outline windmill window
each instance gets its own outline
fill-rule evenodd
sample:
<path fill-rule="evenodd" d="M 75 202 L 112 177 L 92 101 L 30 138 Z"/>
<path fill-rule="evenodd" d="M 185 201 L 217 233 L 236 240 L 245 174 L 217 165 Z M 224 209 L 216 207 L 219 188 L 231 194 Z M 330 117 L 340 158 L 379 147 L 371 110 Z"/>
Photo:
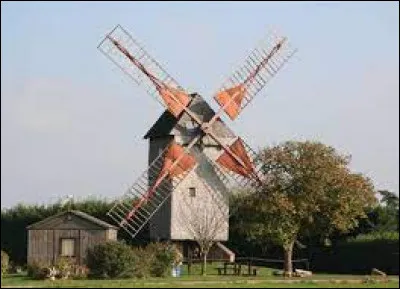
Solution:
<path fill-rule="evenodd" d="M 191 197 L 195 197 L 196 195 L 196 189 L 194 187 L 190 187 L 189 190 L 189 196 Z"/>
<path fill-rule="evenodd" d="M 75 239 L 71 238 L 62 238 L 60 244 L 61 242 L 60 250 L 61 256 L 70 257 L 74 257 L 75 255 Z"/>

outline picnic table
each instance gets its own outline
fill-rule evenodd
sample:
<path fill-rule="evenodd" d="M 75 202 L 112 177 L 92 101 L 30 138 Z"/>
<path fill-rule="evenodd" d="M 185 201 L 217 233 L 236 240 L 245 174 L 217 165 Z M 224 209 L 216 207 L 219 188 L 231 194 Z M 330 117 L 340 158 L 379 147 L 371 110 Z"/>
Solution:
<path fill-rule="evenodd" d="M 241 265 L 243 264 L 238 263 L 224 262 L 224 263 L 223 267 L 219 267 L 217 268 L 218 272 L 218 275 L 228 275 L 229 271 L 230 271 L 232 275 L 240 275 L 241 273 Z"/>
<path fill-rule="evenodd" d="M 220 267 L 216 268 L 218 271 L 218 275 L 242 275 L 242 266 L 246 266 L 246 264 L 234 262 L 224 262 L 223 267 Z M 248 262 L 247 267 L 248 274 L 246 275 L 251 275 L 256 276 L 257 274 L 257 268 L 253 267 L 252 266 L 250 262 Z"/>

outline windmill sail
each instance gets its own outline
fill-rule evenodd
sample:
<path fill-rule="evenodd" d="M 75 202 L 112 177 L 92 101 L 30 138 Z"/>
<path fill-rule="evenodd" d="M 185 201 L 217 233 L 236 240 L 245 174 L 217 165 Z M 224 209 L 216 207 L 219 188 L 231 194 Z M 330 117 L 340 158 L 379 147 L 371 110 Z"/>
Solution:
<path fill-rule="evenodd" d="M 219 164 L 230 170 L 235 172 L 240 175 L 245 176 L 249 176 L 255 172 L 253 165 L 246 151 L 243 143 L 240 138 L 237 138 L 234 143 L 229 148 L 242 160 L 243 166 L 239 163 L 229 154 L 225 150 L 223 153 L 216 161 Z"/>
<path fill-rule="evenodd" d="M 297 51 L 289 43 L 286 37 L 279 37 L 271 32 L 250 54 L 243 65 L 226 80 L 214 98 L 231 120 L 236 119 L 240 113 L 267 84 L 293 55 Z"/>
<path fill-rule="evenodd" d="M 156 60 L 150 56 L 138 42 L 124 29 L 118 24 L 99 44 L 98 49 L 121 69 L 126 74 L 139 85 L 140 85 L 154 98 L 170 111 L 176 118 L 190 102 L 190 97 L 181 87 L 174 78 L 167 73 Z"/>
<path fill-rule="evenodd" d="M 243 160 L 242 163 L 237 162 L 226 150 L 222 150 L 221 154 L 216 159 L 209 159 L 215 169 L 218 176 L 223 180 L 227 187 L 234 189 L 240 188 L 250 190 L 254 189 L 260 185 L 263 179 L 262 170 L 262 164 L 257 159 L 256 154 L 252 148 L 241 138 L 237 137 L 229 146 L 234 153 L 241 159 Z"/>
<path fill-rule="evenodd" d="M 241 68 L 234 73 L 223 85 L 214 98 L 221 107 L 209 122 L 210 125 L 219 118 L 221 113 L 225 112 L 231 120 L 236 119 L 241 112 L 261 90 L 265 87 L 268 82 L 283 66 L 296 51 L 290 45 L 285 37 L 280 37 L 270 34 L 261 44 L 258 48 L 254 49 Z M 259 173 L 260 169 L 254 161 L 255 157 L 252 149 L 239 138 L 228 147 L 222 145 L 224 151 L 215 162 L 238 177 L 240 176 L 249 179 L 255 180 L 259 185 L 261 182 Z"/>

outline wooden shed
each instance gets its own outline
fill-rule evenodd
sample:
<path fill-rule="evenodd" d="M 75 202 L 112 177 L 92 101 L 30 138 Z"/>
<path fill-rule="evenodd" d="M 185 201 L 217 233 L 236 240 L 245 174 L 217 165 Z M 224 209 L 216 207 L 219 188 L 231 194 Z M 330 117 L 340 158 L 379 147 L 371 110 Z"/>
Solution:
<path fill-rule="evenodd" d="M 50 217 L 31 225 L 27 227 L 28 233 L 28 245 L 27 260 L 28 264 L 35 262 L 39 262 L 45 264 L 55 264 L 60 256 L 71 258 L 77 264 L 84 264 L 87 250 L 91 246 L 108 241 L 117 239 L 117 227 L 116 227 L 94 217 L 80 211 L 70 210 Z"/>

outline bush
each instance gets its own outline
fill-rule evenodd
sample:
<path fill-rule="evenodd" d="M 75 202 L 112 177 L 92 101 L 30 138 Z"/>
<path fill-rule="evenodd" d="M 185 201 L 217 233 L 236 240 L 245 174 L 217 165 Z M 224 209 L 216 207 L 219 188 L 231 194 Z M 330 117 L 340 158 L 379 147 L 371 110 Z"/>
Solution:
<path fill-rule="evenodd" d="M 360 243 L 367 242 L 365 243 L 372 242 L 378 242 L 382 241 L 393 242 L 399 241 L 399 234 L 398 232 L 390 231 L 382 231 L 384 232 L 377 231 L 379 232 L 374 232 L 367 234 L 361 234 L 353 238 L 349 238 L 346 243 Z"/>
<path fill-rule="evenodd" d="M 64 257 L 59 257 L 54 267 L 56 268 L 57 272 L 57 273 L 56 277 L 59 278 L 66 279 L 70 277 L 73 277 L 74 273 L 74 265 L 72 261 L 68 258 Z"/>
<path fill-rule="evenodd" d="M 42 280 L 48 278 L 53 279 L 70 279 L 68 278 L 77 279 L 82 279 L 87 277 L 88 271 L 87 266 L 76 265 L 71 259 L 64 257 L 59 257 L 57 261 L 54 266 L 43 262 L 33 262 L 27 265 L 27 275 L 34 279 Z"/>
<path fill-rule="evenodd" d="M 139 247 L 133 248 L 123 243 L 113 241 L 95 246 L 88 250 L 86 262 L 89 270 L 89 277 L 100 278 L 127 278 L 132 277 L 141 278 L 145 278 L 150 276 L 155 277 L 165 277 L 170 271 L 172 265 L 177 259 L 177 252 L 175 248 L 169 244 L 157 243 L 152 243 L 143 248 Z"/>
<path fill-rule="evenodd" d="M 139 248 L 133 248 L 132 250 L 134 258 L 134 262 L 133 277 L 140 278 L 145 278 L 150 276 L 150 274 L 153 262 L 154 257 L 153 256 L 149 251 L 144 248 L 143 248 L 137 247 Z"/>
<path fill-rule="evenodd" d="M 55 278 L 68 279 L 83 279 L 87 277 L 88 273 L 88 268 L 85 266 L 75 264 L 70 258 L 63 257 L 58 259 L 57 263 L 55 264 L 55 268 L 57 273 Z"/>
<path fill-rule="evenodd" d="M 9 264 L 9 266 L 8 273 L 15 274 L 20 274 L 24 271 L 26 271 L 23 266 L 16 265 L 14 262 L 10 261 Z"/>
<path fill-rule="evenodd" d="M 151 243 L 143 248 L 136 248 L 132 249 L 133 251 L 135 261 L 134 270 L 134 277 L 139 278 L 143 278 L 151 276 L 154 277 L 166 277 L 170 270 L 172 265 L 177 259 L 177 253 L 176 249 L 172 246 L 168 244 L 162 243 Z"/>
<path fill-rule="evenodd" d="M 399 275 L 399 261 L 398 257 L 399 243 L 399 236 L 397 232 L 388 232 L 386 233 L 375 233 L 364 235 L 360 235 L 354 238 L 351 238 L 346 241 L 337 244 L 331 248 L 325 248 L 314 253 L 311 263 L 313 271 L 320 272 L 338 273 L 369 274 L 374 267 L 388 274 Z"/>
<path fill-rule="evenodd" d="M 41 280 L 45 279 L 48 275 L 50 270 L 49 269 L 46 263 L 38 262 L 34 261 L 36 262 L 31 262 L 27 267 L 27 275 L 32 278 L 35 279 Z"/>
<path fill-rule="evenodd" d="M 9 267 L 9 257 L 7 253 L 2 250 L 1 251 L 1 276 L 2 276 L 8 273 Z"/>
<path fill-rule="evenodd" d="M 112 241 L 96 245 L 93 247 L 88 249 L 86 262 L 89 269 L 89 277 L 100 278 L 128 278 L 134 276 L 134 267 L 136 259 L 130 246 L 120 242 Z"/>
<path fill-rule="evenodd" d="M 174 247 L 169 244 L 157 243 L 150 243 L 146 248 L 146 249 L 152 257 L 151 260 L 152 261 L 151 266 L 150 275 L 156 277 L 164 277 L 170 272 L 171 266 L 177 258 L 176 259 L 177 252 Z"/>
<path fill-rule="evenodd" d="M 89 271 L 89 270 L 86 266 L 82 265 L 76 265 L 75 267 L 74 265 L 73 278 L 74 279 L 86 279 L 88 275 Z"/>

